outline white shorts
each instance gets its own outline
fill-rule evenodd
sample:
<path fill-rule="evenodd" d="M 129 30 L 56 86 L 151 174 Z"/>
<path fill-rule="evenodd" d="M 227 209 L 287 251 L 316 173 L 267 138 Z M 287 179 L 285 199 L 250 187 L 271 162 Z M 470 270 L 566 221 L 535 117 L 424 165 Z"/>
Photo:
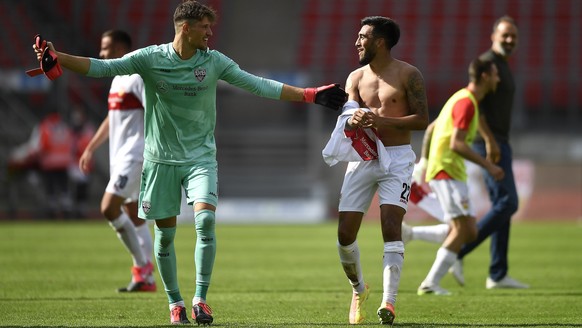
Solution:
<path fill-rule="evenodd" d="M 450 222 L 451 220 L 460 216 L 474 216 L 469 196 L 468 186 L 466 182 L 452 179 L 441 179 L 437 180 L 432 180 L 428 182 L 433 192 L 435 193 L 444 212 L 444 218 L 445 222 Z"/>
<path fill-rule="evenodd" d="M 142 169 L 143 163 L 138 161 L 121 161 L 119 162 L 115 162 L 115 165 L 110 167 L 110 179 L 105 191 L 112 194 L 125 198 L 127 203 L 138 201 Z"/>
<path fill-rule="evenodd" d="M 385 147 L 390 161 L 387 173 L 378 160 L 355 162 L 350 162 L 348 165 L 341 190 L 339 205 L 339 212 L 360 212 L 365 213 L 368 209 L 376 191 L 378 191 L 380 205 L 387 204 L 399 206 L 406 210 L 410 193 L 411 178 L 414 167 L 416 156 L 410 145 Z"/>

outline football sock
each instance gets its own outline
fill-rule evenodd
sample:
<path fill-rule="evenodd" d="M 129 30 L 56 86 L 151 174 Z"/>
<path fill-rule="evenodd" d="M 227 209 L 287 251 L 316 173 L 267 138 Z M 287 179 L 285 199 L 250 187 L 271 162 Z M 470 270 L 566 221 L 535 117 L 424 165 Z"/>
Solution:
<path fill-rule="evenodd" d="M 169 304 L 169 306 L 170 312 L 173 308 L 178 307 L 185 307 L 185 304 L 183 300 L 180 301 L 174 302 L 173 302 Z"/>
<path fill-rule="evenodd" d="M 439 225 L 417 226 L 412 226 L 412 240 L 421 240 L 429 242 L 434 243 L 442 244 L 446 238 L 449 232 L 450 228 L 449 224 L 437 224 Z"/>
<path fill-rule="evenodd" d="M 197 238 L 195 249 L 196 283 L 195 297 L 206 299 L 206 296 L 210 282 L 214 264 L 216 252 L 215 223 L 215 212 L 210 210 L 203 210 L 195 212 L 195 223 Z"/>
<path fill-rule="evenodd" d="M 340 261 L 344 271 L 355 293 L 361 293 L 364 291 L 365 287 L 360 261 L 360 251 L 358 246 L 357 241 L 349 245 L 343 246 L 338 241 L 337 245 Z"/>
<path fill-rule="evenodd" d="M 154 230 L 155 237 L 154 246 L 155 256 L 161 278 L 170 304 L 182 301 L 183 302 L 178 285 L 177 273 L 176 256 L 174 248 L 174 240 L 176 229 L 176 227 L 166 228 L 160 228 L 155 225 Z"/>
<path fill-rule="evenodd" d="M 402 241 L 384 242 L 383 269 L 383 302 L 386 303 L 395 304 L 398 291 L 404 256 L 404 244 Z"/>
<path fill-rule="evenodd" d="M 110 226 L 116 231 L 118 237 L 131 254 L 134 266 L 142 267 L 147 264 L 147 260 L 140 245 L 137 233 L 135 227 L 127 215 L 123 211 L 119 217 L 109 222 Z"/>
<path fill-rule="evenodd" d="M 440 247 L 437 252 L 435 261 L 432 266 L 427 276 L 423 282 L 423 285 L 429 286 L 438 285 L 444 276 L 448 271 L 449 268 L 453 265 L 457 258 L 457 254 L 443 247 Z"/>
<path fill-rule="evenodd" d="M 149 227 L 148 223 L 146 221 L 145 223 L 135 228 L 138 236 L 139 241 L 143 251 L 144 255 L 149 262 L 153 262 L 153 241 Z"/>

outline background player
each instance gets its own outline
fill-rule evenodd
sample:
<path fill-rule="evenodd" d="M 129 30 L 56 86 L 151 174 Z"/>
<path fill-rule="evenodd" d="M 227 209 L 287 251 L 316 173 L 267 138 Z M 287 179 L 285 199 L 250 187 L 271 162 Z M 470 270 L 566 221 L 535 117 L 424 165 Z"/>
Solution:
<path fill-rule="evenodd" d="M 111 85 L 108 102 L 108 114 L 91 140 L 79 160 L 79 167 L 84 172 L 89 171 L 94 151 L 109 137 L 110 179 L 101 202 L 101 212 L 109 222 L 112 228 L 117 232 L 117 236 L 130 253 L 133 261 L 131 283 L 126 287 L 117 290 L 121 292 L 152 291 L 157 290 L 153 275 L 153 266 L 152 262 L 153 244 L 148 224 L 137 215 L 140 178 L 143 160 L 144 138 L 144 88 L 142 78 L 137 74 L 115 76 Z M 120 58 L 131 50 L 131 38 L 126 32 L 118 30 L 110 30 L 103 33 L 101 41 L 100 57 L 104 59 Z"/>
<path fill-rule="evenodd" d="M 458 252 L 465 243 L 473 241 L 477 236 L 476 220 L 473 214 L 466 181 L 467 177 L 465 165 L 465 160 L 471 161 L 483 167 L 498 180 L 503 178 L 503 170 L 472 150 L 470 146 L 476 136 L 479 124 L 479 107 L 478 102 L 487 94 L 495 91 L 499 80 L 497 69 L 493 61 L 472 60 L 469 69 L 469 84 L 464 88 L 456 92 L 445 104 L 434 123 L 434 127 L 430 141 L 426 180 L 438 198 L 444 213 L 445 220 L 449 222 L 451 229 L 447 237 L 437 252 L 436 259 L 428 274 L 417 290 L 419 295 L 431 294 L 442 295 L 451 294 L 440 286 L 440 281 L 456 260 Z"/>

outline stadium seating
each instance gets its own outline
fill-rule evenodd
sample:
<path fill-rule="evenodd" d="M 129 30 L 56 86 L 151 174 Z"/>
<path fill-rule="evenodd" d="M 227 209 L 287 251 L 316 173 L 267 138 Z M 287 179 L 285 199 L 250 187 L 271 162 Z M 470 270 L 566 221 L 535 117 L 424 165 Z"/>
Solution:
<path fill-rule="evenodd" d="M 514 133 L 525 133 L 535 129 L 563 132 L 578 131 L 582 117 L 582 94 L 580 90 L 582 71 L 581 40 L 578 34 L 582 27 L 582 0 L 535 0 L 525 1 L 503 0 L 479 1 L 453 0 L 416 0 L 398 1 L 376 0 L 304 0 L 282 1 L 260 0 L 200 0 L 218 10 L 219 19 L 210 42 L 250 71 L 302 76 L 301 85 L 309 86 L 332 82 L 344 84 L 347 76 L 358 64 L 354 45 L 361 18 L 370 15 L 390 16 L 401 24 L 401 40 L 394 50 L 394 56 L 418 66 L 425 79 L 430 110 L 433 118 L 451 93 L 466 84 L 466 70 L 471 59 L 489 48 L 492 23 L 499 15 L 508 14 L 515 18 L 520 28 L 520 46 L 511 61 L 518 84 Z M 323 111 L 315 118 L 295 109 L 298 104 L 277 104 L 278 110 L 272 110 L 273 104 L 220 87 L 217 136 L 222 181 L 230 182 L 222 191 L 233 196 L 247 195 L 268 197 L 295 196 L 313 193 L 313 179 L 319 179 L 323 168 L 316 151 L 322 142 L 316 139 L 315 146 L 309 138 L 326 138 L 335 120 L 335 112 Z M 0 72 L 17 69 L 24 70 L 35 64 L 30 48 L 33 35 L 39 32 L 58 43 L 60 49 L 87 56 L 98 56 L 101 32 L 113 28 L 126 29 L 133 37 L 135 47 L 168 42 L 173 38 L 172 17 L 176 2 L 153 0 L 46 0 L 42 1 L 0 1 L 0 42 L 9 49 L 0 52 Z M 69 102 L 82 104 L 97 123 L 104 115 L 104 104 L 110 81 L 67 74 L 59 89 Z M 265 116 L 269 127 L 282 127 L 249 135 L 240 130 L 239 121 Z M 31 110 L 49 100 L 45 91 L 26 90 L 11 96 L 28 103 Z M 254 52 L 258 45 L 266 49 L 263 53 Z M 282 14 L 272 18 L 273 9 Z M 284 59 L 271 53 L 284 54 Z M 262 38 L 250 37 L 260 34 Z"/>

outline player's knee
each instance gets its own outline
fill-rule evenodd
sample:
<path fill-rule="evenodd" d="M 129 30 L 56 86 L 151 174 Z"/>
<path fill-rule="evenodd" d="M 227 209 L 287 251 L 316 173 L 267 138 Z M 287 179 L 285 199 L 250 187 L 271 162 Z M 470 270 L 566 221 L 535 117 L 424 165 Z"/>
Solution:
<path fill-rule="evenodd" d="M 195 213 L 195 225 L 197 233 L 202 233 L 204 234 L 213 233 L 215 228 L 215 212 L 210 210 L 202 210 Z"/>
<path fill-rule="evenodd" d="M 156 254 L 158 254 L 160 250 L 164 250 L 171 246 L 174 240 L 175 233 L 176 231 L 176 227 L 168 228 L 158 228 L 156 225 L 154 228 Z"/>
<path fill-rule="evenodd" d="M 518 211 L 518 205 L 519 201 L 517 195 L 507 195 L 499 199 L 493 206 L 494 210 L 498 211 L 500 216 L 509 218 Z"/>
<path fill-rule="evenodd" d="M 519 202 L 517 197 L 509 197 L 505 205 L 505 210 L 509 213 L 507 214 L 512 215 L 516 213 L 518 209 L 518 204 Z"/>
<path fill-rule="evenodd" d="M 110 220 L 112 220 L 120 216 L 121 212 L 122 211 L 118 208 L 113 208 L 115 207 L 108 205 L 110 204 L 102 204 L 100 210 L 102 215 L 106 218 Z"/>
<path fill-rule="evenodd" d="M 350 245 L 354 243 L 356 239 L 357 233 L 352 232 L 345 228 L 338 228 L 338 245 L 341 246 L 345 246 Z"/>

